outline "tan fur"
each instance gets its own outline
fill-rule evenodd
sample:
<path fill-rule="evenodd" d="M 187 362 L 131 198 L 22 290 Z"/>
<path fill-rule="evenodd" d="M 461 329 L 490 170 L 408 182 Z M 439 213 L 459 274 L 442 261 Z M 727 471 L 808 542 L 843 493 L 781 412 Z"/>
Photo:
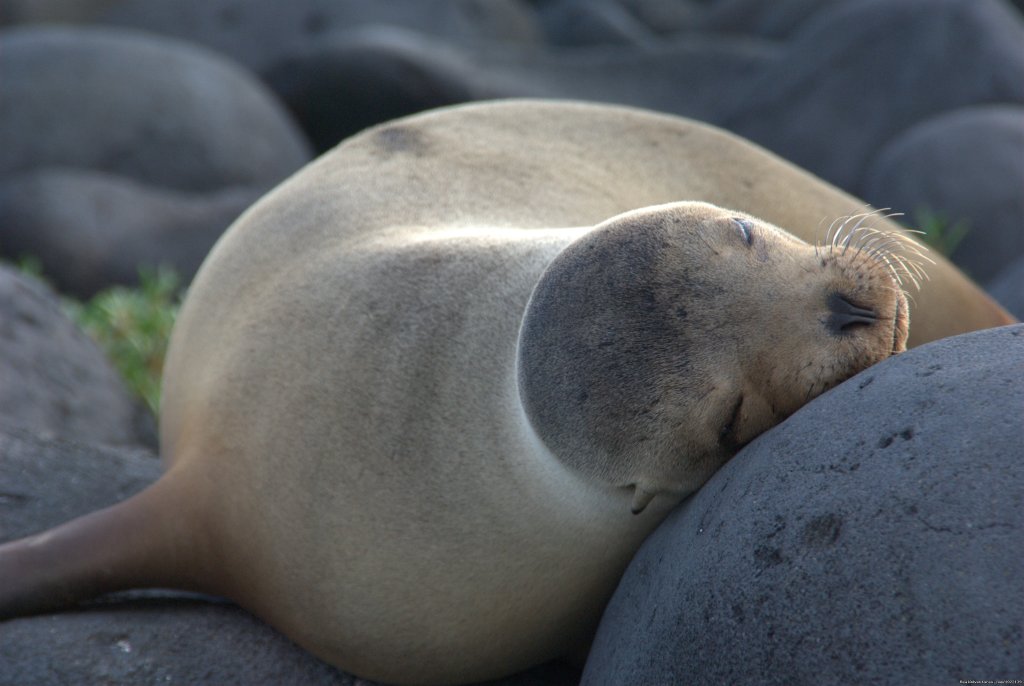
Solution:
<path fill-rule="evenodd" d="M 807 233 L 862 204 L 728 134 L 681 119 L 594 105 L 520 102 L 451 108 L 371 129 L 322 157 L 254 206 L 220 241 L 195 279 L 173 335 L 165 376 L 160 438 L 169 472 L 151 491 L 51 535 L 0 547 L 0 615 L 39 606 L 59 586 L 67 600 L 131 583 L 179 585 L 231 596 L 322 658 L 364 677 L 399 683 L 461 683 L 500 676 L 556 656 L 587 638 L 633 550 L 676 501 L 699 485 L 740 446 L 828 387 L 904 346 L 907 305 L 883 265 L 863 254 L 823 255 L 766 222 Z M 944 262 L 916 299 L 928 333 L 991 323 L 999 311 Z M 3 580 L 36 568 L 49 543 L 84 537 L 98 542 L 75 554 L 95 558 L 42 585 L 5 593 Z M 840 333 L 829 330 L 829 295 L 838 292 L 877 311 L 879 322 Z M 932 297 L 959 291 L 964 305 L 944 323 Z M 136 570 L 98 579 L 91 567 L 117 568 L 119 558 Z M 733 220 L 746 220 L 756 235 L 748 246 Z M 136 520 L 116 537 L 102 533 Z"/>

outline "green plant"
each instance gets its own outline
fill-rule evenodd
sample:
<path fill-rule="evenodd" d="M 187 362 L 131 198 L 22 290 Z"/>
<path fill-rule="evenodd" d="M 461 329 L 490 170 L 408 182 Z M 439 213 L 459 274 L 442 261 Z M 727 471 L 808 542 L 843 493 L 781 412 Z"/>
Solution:
<path fill-rule="evenodd" d="M 921 239 L 932 249 L 946 257 L 950 257 L 960 243 L 970 230 L 968 223 L 961 220 L 952 222 L 945 213 L 934 211 L 928 208 L 920 208 L 913 214 L 917 229 L 922 232 Z"/>
<path fill-rule="evenodd" d="M 41 281 L 45 281 L 42 265 L 40 260 L 33 256 L 22 256 L 17 262 L 15 266 L 21 273 Z"/>
<path fill-rule="evenodd" d="M 65 299 L 65 307 L 74 320 L 98 343 L 124 378 L 128 386 L 142 398 L 153 413 L 158 413 L 161 375 L 170 333 L 181 302 L 180 279 L 173 269 L 163 267 L 156 269 L 140 269 L 140 284 L 137 288 L 115 287 L 102 291 L 84 303 Z"/>

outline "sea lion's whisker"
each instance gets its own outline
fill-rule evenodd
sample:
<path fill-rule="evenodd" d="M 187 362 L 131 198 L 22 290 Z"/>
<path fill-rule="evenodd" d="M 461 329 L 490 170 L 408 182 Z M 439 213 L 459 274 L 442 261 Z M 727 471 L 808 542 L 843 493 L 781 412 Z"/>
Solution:
<path fill-rule="evenodd" d="M 831 238 L 832 231 L 838 222 L 845 220 L 848 216 L 840 216 L 833 220 L 829 227 L 826 231 L 824 239 L 824 244 L 829 245 L 829 254 L 831 255 L 834 245 Z"/>
<path fill-rule="evenodd" d="M 848 233 L 842 246 L 842 254 L 845 254 L 849 246 L 851 240 L 858 227 L 866 220 L 870 217 L 876 214 L 879 210 L 873 210 L 868 212 L 852 215 L 845 220 L 838 230 L 834 239 L 837 248 L 839 245 L 839 239 L 842 234 L 843 229 L 852 221 L 856 219 L 859 220 Z"/>
<path fill-rule="evenodd" d="M 871 227 L 863 227 L 862 231 L 866 234 L 865 240 L 861 241 L 858 251 L 854 256 L 855 258 L 863 251 L 870 249 L 871 246 L 876 244 L 889 235 L 889 232 L 884 231 Z"/>

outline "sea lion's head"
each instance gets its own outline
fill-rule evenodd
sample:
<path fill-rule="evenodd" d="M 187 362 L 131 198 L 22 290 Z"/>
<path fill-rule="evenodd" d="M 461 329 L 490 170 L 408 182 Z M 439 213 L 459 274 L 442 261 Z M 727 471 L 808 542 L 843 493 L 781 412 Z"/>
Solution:
<path fill-rule="evenodd" d="M 535 286 L 523 318 L 518 349 L 518 384 L 523 405 L 533 429 L 556 457 L 577 470 L 618 487 L 633 488 L 635 512 L 659 492 L 679 497 L 695 490 L 744 445 L 813 398 L 869 366 L 905 349 L 909 312 L 900 279 L 915 278 L 916 267 L 894 247 L 909 241 L 846 221 L 830 231 L 825 245 L 813 246 L 753 216 L 704 203 L 686 202 L 646 208 L 613 217 L 571 244 L 554 259 Z"/>

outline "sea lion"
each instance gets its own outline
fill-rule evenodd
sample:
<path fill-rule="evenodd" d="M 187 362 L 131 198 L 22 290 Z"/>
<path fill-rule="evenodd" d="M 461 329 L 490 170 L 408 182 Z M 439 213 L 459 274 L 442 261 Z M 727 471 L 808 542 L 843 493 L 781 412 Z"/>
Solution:
<path fill-rule="evenodd" d="M 228 595 L 328 662 L 367 678 L 396 683 L 464 683 L 512 673 L 586 643 L 630 555 L 666 512 L 747 442 L 816 395 L 906 346 L 909 307 L 897 280 L 914 274 L 912 245 L 894 233 L 873 233 L 860 218 L 840 219 L 822 245 L 809 245 L 756 215 L 787 213 L 776 206 L 806 195 L 827 219 L 857 214 L 858 203 L 748 144 L 705 125 L 624 108 L 562 103 L 510 102 L 459 107 L 416 116 L 366 131 L 313 163 L 247 211 L 217 244 L 195 279 L 174 330 L 166 364 L 161 414 L 161 449 L 168 471 L 156 484 L 126 502 L 0 548 L 0 617 L 49 609 L 101 592 L 132 586 L 172 586 Z M 918 294 L 919 310 L 926 293 L 944 281 L 934 276 Z M 974 288 L 949 268 L 958 288 Z M 786 189 L 772 201 L 767 186 Z"/>

